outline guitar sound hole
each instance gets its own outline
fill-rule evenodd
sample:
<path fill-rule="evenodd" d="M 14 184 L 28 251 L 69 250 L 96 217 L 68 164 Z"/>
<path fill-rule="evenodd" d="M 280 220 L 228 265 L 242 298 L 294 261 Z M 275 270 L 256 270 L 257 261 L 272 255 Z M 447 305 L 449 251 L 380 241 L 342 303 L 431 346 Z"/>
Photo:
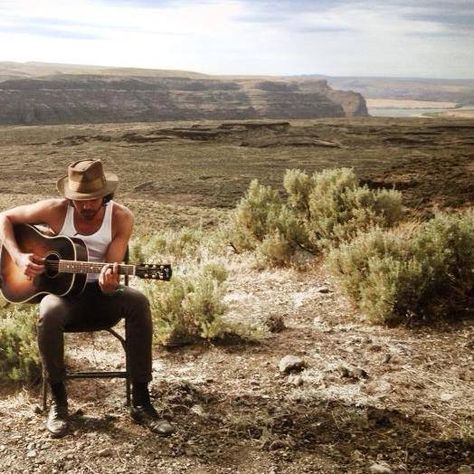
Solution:
<path fill-rule="evenodd" d="M 58 255 L 54 254 L 51 254 L 45 257 L 45 275 L 50 278 L 53 278 L 57 276 L 59 272 L 59 261 L 60 259 Z"/>

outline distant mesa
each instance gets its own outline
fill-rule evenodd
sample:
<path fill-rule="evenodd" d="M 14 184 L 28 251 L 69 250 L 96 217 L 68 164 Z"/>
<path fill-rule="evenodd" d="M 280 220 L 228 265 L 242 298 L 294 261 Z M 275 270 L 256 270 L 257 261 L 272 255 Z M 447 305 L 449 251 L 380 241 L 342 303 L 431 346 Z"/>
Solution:
<path fill-rule="evenodd" d="M 250 77 L 220 77 L 182 71 L 170 71 L 31 63 L 0 63 L 0 124 L 26 124 L 91 123 L 210 119 L 215 120 L 283 119 L 368 116 L 365 98 L 360 93 L 336 90 L 330 87 L 325 79 L 308 78 Z"/>

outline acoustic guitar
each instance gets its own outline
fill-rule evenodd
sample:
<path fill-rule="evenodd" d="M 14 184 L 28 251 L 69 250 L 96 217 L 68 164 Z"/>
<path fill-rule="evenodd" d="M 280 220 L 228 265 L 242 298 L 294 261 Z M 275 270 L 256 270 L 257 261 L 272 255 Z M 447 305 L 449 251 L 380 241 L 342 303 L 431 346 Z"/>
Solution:
<path fill-rule="evenodd" d="M 0 287 L 5 299 L 13 303 L 38 302 L 45 294 L 53 294 L 58 296 L 77 295 L 81 293 L 85 286 L 88 273 L 99 273 L 106 263 L 88 261 L 88 253 L 86 244 L 79 238 L 62 236 L 48 236 L 43 234 L 34 226 L 26 224 L 17 224 L 13 226 L 15 238 L 21 251 L 27 253 L 32 253 L 44 259 L 45 271 L 32 279 L 26 276 L 13 260 L 4 246 L 2 246 L 0 258 Z M 137 265 L 119 264 L 119 274 L 124 275 L 132 275 L 140 278 L 169 281 L 172 275 L 171 264 L 146 264 L 142 263 Z"/>

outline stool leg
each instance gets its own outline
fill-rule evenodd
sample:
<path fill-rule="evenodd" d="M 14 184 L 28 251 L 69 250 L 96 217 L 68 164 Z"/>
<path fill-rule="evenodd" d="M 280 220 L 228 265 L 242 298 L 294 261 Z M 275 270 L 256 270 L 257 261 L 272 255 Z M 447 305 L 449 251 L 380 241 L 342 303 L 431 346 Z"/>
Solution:
<path fill-rule="evenodd" d="M 131 382 L 129 376 L 127 376 L 126 381 L 126 406 L 129 407 L 130 407 L 131 403 Z"/>
<path fill-rule="evenodd" d="M 44 370 L 43 369 L 42 378 L 42 406 L 43 412 L 45 412 L 47 408 L 48 388 L 48 384 L 46 378 L 46 374 Z"/>
<path fill-rule="evenodd" d="M 130 366 L 129 357 L 128 336 L 129 328 L 127 319 L 125 319 L 125 337 L 124 346 L 125 358 L 126 380 L 126 406 L 129 407 L 131 406 L 131 389 Z M 125 283 L 127 287 L 129 283 L 128 275 L 125 275 Z M 128 253 L 128 247 L 126 252 Z M 128 259 L 128 254 L 127 256 Z"/>

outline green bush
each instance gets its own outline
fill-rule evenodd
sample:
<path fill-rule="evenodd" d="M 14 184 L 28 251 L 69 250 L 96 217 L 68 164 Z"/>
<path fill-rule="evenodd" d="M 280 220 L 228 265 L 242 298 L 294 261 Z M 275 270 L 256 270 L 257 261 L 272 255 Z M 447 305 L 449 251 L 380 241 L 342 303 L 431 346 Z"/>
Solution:
<path fill-rule="evenodd" d="M 433 219 L 425 223 L 387 231 L 379 228 L 359 236 L 351 242 L 343 244 L 330 252 L 328 260 L 330 266 L 339 278 L 343 286 L 359 307 L 372 322 L 397 323 L 412 320 L 430 320 L 455 318 L 461 315 L 472 314 L 472 302 L 474 287 L 474 211 L 470 210 L 464 214 L 456 215 L 439 214 Z"/>
<path fill-rule="evenodd" d="M 216 262 L 216 256 L 223 255 L 228 244 L 226 230 L 222 227 L 211 232 L 200 227 L 177 230 L 165 229 L 142 243 L 135 242 L 131 248 L 131 261 L 137 261 L 155 263 L 172 263 L 173 276 L 170 282 L 151 282 L 143 281 L 138 283 L 149 298 L 154 322 L 154 331 L 155 341 L 165 345 L 186 343 L 202 339 L 211 340 L 231 334 L 246 337 L 253 332 L 247 328 L 232 325 L 223 318 L 226 308 L 224 297 L 227 290 L 225 284 L 228 274 L 224 265 Z"/>
<path fill-rule="evenodd" d="M 360 186 L 358 179 L 352 170 L 343 168 L 314 173 L 311 177 L 301 170 L 287 170 L 283 183 L 287 194 L 286 201 L 280 197 L 276 191 L 260 184 L 255 180 L 251 182 L 249 189 L 236 208 L 233 218 L 230 236 L 233 245 L 238 251 L 247 250 L 255 250 L 269 263 L 275 265 L 287 265 L 292 261 L 295 254 L 301 251 L 313 254 L 322 254 L 344 242 L 349 241 L 359 233 L 376 226 L 387 228 L 399 223 L 402 213 L 401 194 L 395 191 L 379 190 L 374 191 L 365 186 Z"/>
<path fill-rule="evenodd" d="M 239 250 L 253 250 L 262 242 L 270 230 L 275 229 L 275 221 L 280 214 L 282 207 L 282 202 L 277 192 L 270 187 L 262 185 L 256 180 L 253 179 L 245 196 L 241 200 L 235 211 L 233 218 L 233 224 L 234 224 L 232 244 Z"/>
<path fill-rule="evenodd" d="M 146 243 L 133 242 L 131 246 L 131 253 L 130 257 L 132 262 L 144 262 L 154 257 L 163 255 L 172 256 L 174 260 L 181 259 L 195 255 L 205 239 L 206 235 L 203 229 L 197 228 L 184 228 L 180 230 L 166 229 L 153 235 Z"/>
<path fill-rule="evenodd" d="M 0 310 L 0 380 L 6 381 L 27 382 L 32 382 L 39 379 L 41 371 L 41 366 L 37 348 L 35 324 L 37 319 L 37 306 L 18 306 L 10 305 Z"/>
<path fill-rule="evenodd" d="M 314 251 L 325 251 L 344 242 L 349 241 L 359 233 L 376 226 L 389 228 L 399 222 L 402 212 L 401 194 L 397 191 L 387 190 L 371 190 L 366 186 L 361 186 L 357 177 L 351 169 L 344 168 L 340 169 L 326 170 L 315 174 L 306 182 L 302 180 L 300 171 L 287 172 L 285 179 L 285 187 L 290 195 L 290 200 L 304 223 L 307 233 L 309 243 Z M 304 192 L 296 191 L 296 196 L 294 182 L 301 183 L 307 183 Z"/>
<path fill-rule="evenodd" d="M 154 324 L 155 337 L 156 341 L 162 344 L 179 344 L 202 339 L 211 340 L 219 337 L 226 332 L 231 331 L 231 327 L 222 318 L 227 307 L 222 301 L 226 291 L 224 282 L 227 277 L 227 272 L 224 267 L 214 263 L 203 266 L 200 271 L 182 276 L 174 276 L 170 282 L 161 284 L 143 283 L 143 288 L 150 301 Z"/>

